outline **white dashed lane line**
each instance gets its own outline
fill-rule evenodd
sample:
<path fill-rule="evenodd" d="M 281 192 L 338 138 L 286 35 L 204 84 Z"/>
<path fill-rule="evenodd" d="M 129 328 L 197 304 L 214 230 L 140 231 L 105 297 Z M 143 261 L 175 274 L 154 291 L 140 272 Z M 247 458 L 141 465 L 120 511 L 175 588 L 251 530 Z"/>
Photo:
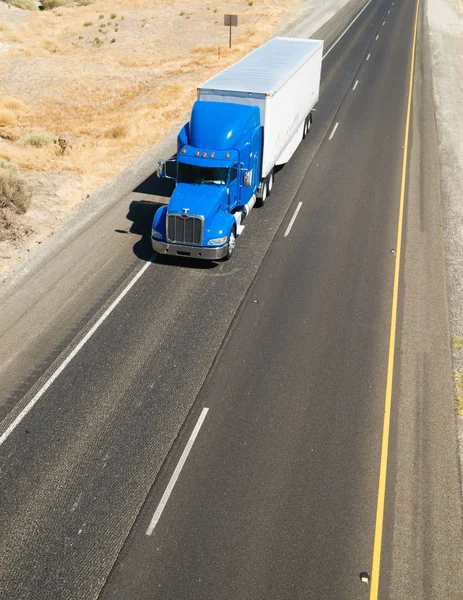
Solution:
<path fill-rule="evenodd" d="M 294 223 L 301 208 L 303 203 L 301 202 L 300 201 L 289 224 L 284 235 L 284 237 L 287 237 L 289 234 Z"/>
<path fill-rule="evenodd" d="M 330 141 L 333 137 L 338 127 L 339 123 L 340 122 L 337 122 L 334 127 L 329 137 L 329 139 Z"/>
<path fill-rule="evenodd" d="M 356 89 L 359 82 L 359 80 L 356 80 L 356 81 L 352 89 L 354 92 L 355 90 Z"/>
<path fill-rule="evenodd" d="M 146 533 L 147 536 L 151 536 L 160 518 L 179 476 L 182 469 L 186 461 L 201 427 L 208 412 L 209 408 L 203 408 L 202 412 L 185 448 L 166 489 L 154 514 Z"/>

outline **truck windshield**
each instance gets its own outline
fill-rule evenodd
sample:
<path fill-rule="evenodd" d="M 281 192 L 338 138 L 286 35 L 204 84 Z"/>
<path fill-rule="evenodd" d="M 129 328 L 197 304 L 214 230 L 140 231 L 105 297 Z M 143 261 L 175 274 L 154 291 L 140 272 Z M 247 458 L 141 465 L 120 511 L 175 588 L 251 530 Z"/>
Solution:
<path fill-rule="evenodd" d="M 179 162 L 178 165 L 178 181 L 196 184 L 208 184 L 225 185 L 227 182 L 229 169 L 226 167 L 206 167 L 187 164 Z"/>

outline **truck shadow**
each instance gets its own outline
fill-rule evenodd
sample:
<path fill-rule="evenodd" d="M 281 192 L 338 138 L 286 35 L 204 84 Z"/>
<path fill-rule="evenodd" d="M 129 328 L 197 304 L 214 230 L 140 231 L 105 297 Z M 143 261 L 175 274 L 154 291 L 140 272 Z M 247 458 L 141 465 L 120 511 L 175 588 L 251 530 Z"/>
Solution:
<path fill-rule="evenodd" d="M 144 194 L 166 198 L 170 198 L 175 188 L 175 181 L 171 179 L 159 178 L 156 173 L 153 173 L 135 189 L 132 191 L 135 193 Z"/>
<path fill-rule="evenodd" d="M 142 260 L 147 261 L 151 259 L 154 253 L 151 243 L 151 229 L 154 216 L 157 210 L 166 204 L 165 199 L 170 198 L 175 187 L 175 181 L 167 179 L 161 179 L 154 173 L 133 190 L 134 194 L 150 196 L 153 198 L 135 199 L 131 201 L 127 217 L 132 223 L 129 232 L 124 231 L 123 233 L 131 233 L 141 237 L 133 246 L 133 253 Z M 158 264 L 170 265 L 185 268 L 206 270 L 217 267 L 219 263 L 164 255 L 157 255 L 154 261 Z"/>

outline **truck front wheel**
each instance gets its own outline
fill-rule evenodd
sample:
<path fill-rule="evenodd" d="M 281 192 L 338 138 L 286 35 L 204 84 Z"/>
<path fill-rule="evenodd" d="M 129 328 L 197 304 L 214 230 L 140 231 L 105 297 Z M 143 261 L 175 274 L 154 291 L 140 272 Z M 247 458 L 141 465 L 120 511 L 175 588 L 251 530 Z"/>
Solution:
<path fill-rule="evenodd" d="M 228 244 L 227 253 L 224 258 L 226 261 L 230 259 L 233 253 L 236 243 L 236 228 L 237 227 L 233 226 L 229 236 Z"/>

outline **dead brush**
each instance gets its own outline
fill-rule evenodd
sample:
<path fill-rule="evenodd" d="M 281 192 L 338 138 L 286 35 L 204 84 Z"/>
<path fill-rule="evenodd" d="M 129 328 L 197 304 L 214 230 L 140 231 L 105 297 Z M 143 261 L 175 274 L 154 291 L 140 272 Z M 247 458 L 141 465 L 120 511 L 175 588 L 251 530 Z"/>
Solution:
<path fill-rule="evenodd" d="M 13 210 L 17 214 L 24 214 L 30 206 L 32 196 L 32 192 L 26 182 L 13 172 L 5 169 L 0 169 L 0 208 Z"/>
<path fill-rule="evenodd" d="M 126 125 L 119 124 L 109 128 L 103 132 L 103 137 L 109 139 L 119 139 L 127 137 L 129 130 Z"/>

